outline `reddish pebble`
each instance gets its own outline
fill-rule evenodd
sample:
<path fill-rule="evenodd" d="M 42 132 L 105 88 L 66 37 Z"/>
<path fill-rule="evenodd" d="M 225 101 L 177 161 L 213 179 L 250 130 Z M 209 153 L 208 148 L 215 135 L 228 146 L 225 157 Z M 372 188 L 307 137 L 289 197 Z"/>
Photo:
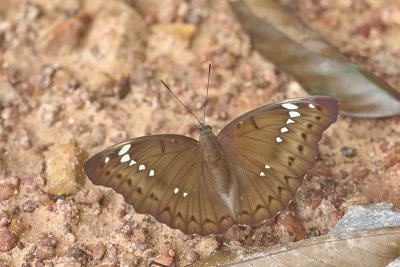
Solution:
<path fill-rule="evenodd" d="M 362 166 L 355 166 L 351 171 L 351 176 L 354 182 L 357 183 L 364 179 L 367 175 L 368 175 L 369 171 L 368 169 Z"/>
<path fill-rule="evenodd" d="M 106 247 L 102 244 L 98 244 L 100 245 L 96 245 L 93 249 L 93 256 L 95 260 L 101 260 L 103 258 L 106 251 Z"/>
<path fill-rule="evenodd" d="M 390 143 L 388 141 L 384 140 L 380 143 L 380 145 L 379 146 L 382 152 L 386 153 L 387 152 L 390 150 Z"/>
<path fill-rule="evenodd" d="M 394 150 L 392 150 L 385 156 L 383 160 L 383 164 L 385 168 L 388 168 L 394 165 L 395 163 L 400 162 L 400 153 L 398 153 Z"/>
<path fill-rule="evenodd" d="M 55 256 L 55 252 L 54 248 L 45 246 L 39 246 L 35 249 L 34 254 L 35 258 L 42 260 L 50 259 L 51 258 Z"/>
<path fill-rule="evenodd" d="M 85 251 L 76 246 L 71 246 L 73 247 L 68 248 L 67 253 L 67 255 L 81 261 L 86 262 L 92 260 L 93 257 Z"/>
<path fill-rule="evenodd" d="M 35 263 L 35 267 L 42 267 L 46 265 L 41 261 L 36 261 Z"/>
<path fill-rule="evenodd" d="M 151 267 L 166 266 L 172 266 L 173 262 L 173 259 L 169 257 L 161 255 L 159 255 L 154 259 L 150 265 Z"/>
<path fill-rule="evenodd" d="M 6 252 L 12 250 L 13 248 L 17 246 L 19 239 L 18 235 L 14 232 L 3 226 L 4 227 L 0 227 L 0 251 L 2 252 Z"/>
<path fill-rule="evenodd" d="M 321 175 L 327 177 L 331 176 L 331 169 L 330 168 L 326 168 L 321 171 Z"/>
<path fill-rule="evenodd" d="M 334 226 L 335 226 L 342 216 L 342 213 L 338 211 L 332 211 L 334 212 L 330 212 L 328 216 L 329 220 L 329 221 L 333 227 Z"/>
<path fill-rule="evenodd" d="M 14 186 L 13 186 L 9 184 L 3 184 L 5 185 L 0 185 L 0 201 L 9 199 L 12 195 L 13 196 L 15 190 Z"/>
<path fill-rule="evenodd" d="M 26 201 L 22 206 L 22 211 L 29 213 L 32 213 L 38 206 L 39 205 L 34 202 L 30 200 Z"/>
<path fill-rule="evenodd" d="M 294 235 L 292 234 L 296 234 L 295 242 L 303 239 L 306 238 L 306 232 L 302 226 L 298 223 L 296 219 L 292 214 L 288 213 L 289 214 L 280 214 L 278 217 L 277 222 L 283 226 L 285 227 L 289 234 Z"/>
<path fill-rule="evenodd" d="M 107 259 L 111 261 L 112 262 L 116 261 L 117 257 L 117 249 L 113 246 L 112 246 L 108 248 L 106 254 Z"/>
<path fill-rule="evenodd" d="M 44 246 L 55 248 L 57 245 L 57 241 L 54 235 L 50 234 L 49 235 L 45 235 L 39 238 L 38 244 Z"/>

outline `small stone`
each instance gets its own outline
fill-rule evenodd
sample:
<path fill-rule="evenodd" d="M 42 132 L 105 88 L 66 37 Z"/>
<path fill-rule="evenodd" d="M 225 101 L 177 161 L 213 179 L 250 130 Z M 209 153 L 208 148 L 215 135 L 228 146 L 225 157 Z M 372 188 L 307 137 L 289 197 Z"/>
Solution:
<path fill-rule="evenodd" d="M 124 99 L 129 92 L 131 87 L 130 86 L 130 81 L 128 77 L 124 76 L 122 77 L 121 77 L 113 89 L 114 95 L 119 99 Z"/>
<path fill-rule="evenodd" d="M 121 227 L 117 229 L 117 232 L 121 233 L 127 236 L 131 236 L 132 235 L 132 231 L 131 224 L 129 222 L 125 222 Z"/>
<path fill-rule="evenodd" d="M 369 174 L 369 170 L 366 168 L 362 166 L 355 166 L 351 171 L 351 177 L 354 181 L 354 182 L 358 183 L 359 182 L 363 179 Z"/>
<path fill-rule="evenodd" d="M 39 238 L 38 244 L 42 246 L 50 247 L 55 248 L 57 245 L 57 240 L 55 236 L 51 234 L 47 235 L 44 235 Z"/>
<path fill-rule="evenodd" d="M 103 193 L 98 189 L 96 188 L 91 188 L 91 189 L 79 191 L 76 196 L 76 201 L 79 203 L 88 204 L 92 204 L 100 202 L 103 197 Z"/>
<path fill-rule="evenodd" d="M 129 252 L 123 254 L 120 259 L 120 266 L 123 267 L 127 267 L 136 266 L 138 263 L 138 261 L 136 257 L 133 253 Z"/>
<path fill-rule="evenodd" d="M 185 265 L 189 265 L 193 263 L 197 260 L 198 256 L 195 252 L 191 251 L 190 251 L 186 253 L 185 253 L 183 258 Z"/>
<path fill-rule="evenodd" d="M 93 256 L 95 260 L 101 260 L 103 258 L 106 251 L 106 247 L 102 244 L 101 244 L 94 246 L 93 251 Z"/>
<path fill-rule="evenodd" d="M 7 252 L 11 250 L 15 247 L 17 246 L 19 239 L 18 235 L 14 232 L 5 227 L 0 227 L 0 251 L 3 252 Z"/>
<path fill-rule="evenodd" d="M 196 245 L 194 249 L 194 252 L 199 252 L 197 253 L 205 256 L 203 257 L 207 257 L 209 256 L 217 250 L 219 246 L 219 242 L 217 241 L 216 237 L 211 237 L 209 238 L 203 239 L 197 244 Z"/>
<path fill-rule="evenodd" d="M 9 184 L 3 184 L 5 185 L 0 185 L 0 201 L 9 199 L 10 197 L 14 195 L 15 189 L 15 187 Z"/>
<path fill-rule="evenodd" d="M 10 230 L 13 231 L 18 234 L 21 234 L 25 229 L 24 225 L 19 221 L 21 220 L 13 219 L 12 219 L 10 224 L 9 227 Z"/>
<path fill-rule="evenodd" d="M 46 265 L 41 261 L 39 260 L 35 262 L 35 267 L 43 267 Z"/>
<path fill-rule="evenodd" d="M 117 258 L 117 250 L 114 246 L 110 246 L 107 250 L 106 255 L 107 259 L 111 261 L 111 262 L 115 262 Z"/>
<path fill-rule="evenodd" d="M 295 241 L 298 241 L 303 239 L 306 238 L 306 233 L 305 229 L 301 226 L 293 215 L 289 213 L 281 213 L 278 217 L 277 222 L 283 226 L 290 235 L 295 235 Z"/>
<path fill-rule="evenodd" d="M 384 167 L 387 168 L 391 167 L 397 163 L 398 162 L 400 162 L 400 153 L 398 153 L 394 150 L 392 150 L 384 157 L 383 162 Z"/>
<path fill-rule="evenodd" d="M 9 215 L 9 214 L 4 211 L 3 211 L 1 212 L 0 213 L 0 227 L 5 226 L 9 223 L 11 219 Z"/>
<path fill-rule="evenodd" d="M 356 154 L 356 149 L 351 147 L 349 147 L 345 146 L 340 149 L 340 150 L 343 156 L 348 157 L 354 157 Z"/>
<path fill-rule="evenodd" d="M 68 144 L 54 147 L 50 150 L 46 157 L 46 170 L 47 178 L 46 191 L 51 194 L 56 195 L 70 195 L 75 193 L 78 191 L 79 185 L 83 179 L 84 175 L 82 166 L 87 157 L 87 152 L 72 144 Z"/>
<path fill-rule="evenodd" d="M 169 267 L 173 265 L 173 258 L 166 256 L 162 255 L 158 255 L 152 262 L 150 265 L 151 267 L 162 266 L 167 266 Z"/>
<path fill-rule="evenodd" d="M 42 120 L 47 126 L 51 126 L 57 119 L 57 115 L 61 110 L 61 105 L 57 103 L 53 102 L 49 103 L 42 103 L 42 104 L 39 108 L 38 113 L 40 120 Z"/>
<path fill-rule="evenodd" d="M 38 245 L 34 252 L 35 259 L 36 258 L 42 260 L 50 259 L 55 256 L 55 249 L 52 247 Z"/>
<path fill-rule="evenodd" d="M 340 219 L 343 215 L 341 212 L 337 211 L 333 211 L 329 213 L 328 218 L 331 225 L 331 226 L 335 226 Z"/>
<path fill-rule="evenodd" d="M 89 254 L 83 250 L 76 246 L 71 246 L 73 247 L 68 248 L 67 253 L 68 256 L 72 257 L 77 260 L 84 261 L 82 262 L 87 262 L 91 260 L 92 260 L 93 257 Z"/>
<path fill-rule="evenodd" d="M 29 200 L 24 203 L 23 203 L 22 207 L 22 211 L 29 213 L 32 213 L 38 206 L 39 205 L 34 202 L 30 200 Z"/>

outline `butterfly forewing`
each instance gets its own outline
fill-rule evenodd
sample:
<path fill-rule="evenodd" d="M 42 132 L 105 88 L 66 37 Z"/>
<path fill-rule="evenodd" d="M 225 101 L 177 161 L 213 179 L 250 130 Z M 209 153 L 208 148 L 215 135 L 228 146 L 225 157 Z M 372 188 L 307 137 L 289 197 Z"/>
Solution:
<path fill-rule="evenodd" d="M 112 187 L 116 191 L 124 196 L 125 200 L 133 206 L 138 213 L 149 213 L 157 219 L 173 228 L 177 228 L 188 234 L 194 233 L 204 235 L 224 232 L 234 224 L 232 217 L 228 214 L 226 205 L 213 188 L 209 171 L 205 168 L 201 150 L 198 141 L 184 136 L 174 135 L 156 135 L 133 139 L 111 147 L 95 155 L 85 163 L 84 168 L 87 175 L 95 184 Z"/>
<path fill-rule="evenodd" d="M 218 136 L 225 150 L 231 175 L 237 180 L 239 187 L 240 205 L 237 209 L 237 222 L 243 224 L 255 224 L 272 217 L 278 212 L 284 210 L 299 188 L 307 171 L 313 166 L 318 150 L 318 144 L 324 130 L 336 120 L 338 112 L 338 101 L 328 97 L 307 97 L 287 100 L 260 107 L 241 116 L 230 123 L 222 130 Z"/>

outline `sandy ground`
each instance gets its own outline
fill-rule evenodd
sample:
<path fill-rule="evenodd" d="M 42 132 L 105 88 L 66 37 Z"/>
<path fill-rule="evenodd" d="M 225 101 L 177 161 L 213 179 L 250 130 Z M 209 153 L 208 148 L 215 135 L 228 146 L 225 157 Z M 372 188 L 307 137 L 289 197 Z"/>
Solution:
<path fill-rule="evenodd" d="M 202 115 L 207 77 L 207 65 L 213 63 L 207 121 L 217 131 L 237 116 L 260 105 L 286 98 L 308 95 L 297 83 L 252 49 L 248 39 L 223 1 L 188 1 L 180 0 L 156 1 L 88 1 L 2 0 L 0 4 L 0 239 L 0 266 L 144 266 L 154 261 L 167 266 L 183 266 L 205 259 L 214 253 L 287 243 L 323 234 L 333 227 L 351 205 L 386 201 L 399 209 L 400 141 L 400 117 L 383 119 L 358 119 L 342 116 L 326 132 L 320 144 L 320 155 L 305 184 L 300 190 L 288 210 L 256 227 L 234 227 L 222 235 L 209 237 L 189 236 L 157 222 L 150 216 L 138 214 L 112 189 L 93 185 L 82 172 L 81 167 L 86 157 L 125 139 L 159 133 L 175 133 L 196 137 L 197 123 L 158 81 L 162 78 L 196 114 Z M 400 88 L 400 4 L 394 0 L 286 1 L 280 1 L 357 64 L 375 73 L 396 88 Z"/>

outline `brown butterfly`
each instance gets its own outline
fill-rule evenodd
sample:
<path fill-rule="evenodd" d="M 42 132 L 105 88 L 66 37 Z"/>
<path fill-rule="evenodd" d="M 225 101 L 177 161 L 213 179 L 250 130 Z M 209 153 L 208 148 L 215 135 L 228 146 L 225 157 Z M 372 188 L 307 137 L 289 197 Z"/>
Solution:
<path fill-rule="evenodd" d="M 274 216 L 279 212 L 285 210 L 301 185 L 308 170 L 313 167 L 318 151 L 318 144 L 323 132 L 337 119 L 338 103 L 334 98 L 322 96 L 313 96 L 285 100 L 262 106 L 237 118 L 224 127 L 218 135 L 214 135 L 211 127 L 199 121 L 199 141 L 182 135 L 167 134 L 147 136 L 132 139 L 113 146 L 91 157 L 84 165 L 84 170 L 89 178 L 96 184 L 111 187 L 117 192 L 122 194 L 127 202 L 132 205 L 137 212 L 151 214 L 160 222 L 189 234 L 207 235 L 223 233 L 235 224 L 254 225 Z"/>

